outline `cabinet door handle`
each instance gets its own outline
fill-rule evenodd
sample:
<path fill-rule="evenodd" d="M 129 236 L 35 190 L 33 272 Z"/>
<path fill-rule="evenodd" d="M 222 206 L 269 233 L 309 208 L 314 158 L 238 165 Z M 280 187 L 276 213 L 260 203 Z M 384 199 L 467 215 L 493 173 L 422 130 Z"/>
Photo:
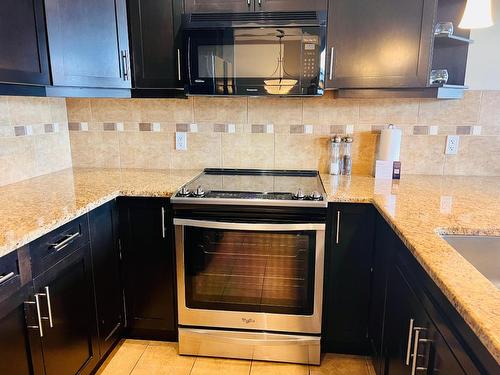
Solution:
<path fill-rule="evenodd" d="M 123 68 L 123 79 L 124 81 L 128 81 L 129 79 L 129 75 L 128 58 L 128 54 L 127 50 L 122 50 L 121 52 L 121 56 Z"/>
<path fill-rule="evenodd" d="M 262 0 L 258 0 L 258 3 L 259 7 L 262 7 Z"/>
<path fill-rule="evenodd" d="M 251 0 L 247 0 L 247 6 L 250 7 L 251 5 Z"/>
<path fill-rule="evenodd" d="M 54 325 L 53 323 L 52 310 L 51 304 L 50 291 L 48 286 L 45 286 L 45 296 L 47 300 L 48 312 L 49 325 L 52 329 Z"/>
<path fill-rule="evenodd" d="M 37 314 L 37 318 L 39 331 L 40 337 L 43 337 L 43 334 L 42 319 L 40 305 L 39 294 L 35 294 L 35 301 Z"/>
<path fill-rule="evenodd" d="M 340 242 L 340 230 L 341 212 L 339 211 L 337 211 L 337 215 L 336 230 L 336 244 L 339 244 Z"/>
<path fill-rule="evenodd" d="M 27 328 L 32 329 L 37 329 L 39 332 L 40 337 L 43 337 L 43 329 L 41 324 L 41 320 L 42 320 L 40 311 L 38 303 L 38 299 L 36 295 L 35 296 L 35 301 L 26 301 L 24 302 L 25 308 L 25 317 L 26 321 L 28 320 L 27 316 L 28 312 L 28 305 L 32 305 L 35 304 L 37 309 L 37 317 L 38 325 L 27 325 Z"/>
<path fill-rule="evenodd" d="M 14 272 L 11 272 L 1 277 L 0 278 L 0 284 L 1 284 L 7 281 L 12 278 L 15 274 Z"/>
<path fill-rule="evenodd" d="M 334 68 L 334 57 L 335 47 L 331 47 L 330 56 L 329 76 L 329 80 L 333 80 L 334 76 L 334 72 L 333 74 Z"/>
<path fill-rule="evenodd" d="M 161 207 L 161 211 L 162 221 L 161 220 L 162 226 L 162 238 L 166 238 L 165 220 L 165 208 L 163 207 Z"/>
<path fill-rule="evenodd" d="M 414 324 L 414 320 L 415 319 L 411 318 L 409 324 L 409 331 L 408 335 L 407 348 L 406 359 L 405 364 L 408 366 L 410 364 L 411 350 L 411 342 L 413 331 Z"/>
<path fill-rule="evenodd" d="M 177 63 L 178 75 L 178 79 L 180 82 L 182 78 L 181 75 L 181 53 L 180 49 L 177 49 Z"/>
<path fill-rule="evenodd" d="M 416 330 L 415 332 L 414 343 L 413 352 L 412 356 L 413 356 L 412 360 L 411 375 L 415 375 L 416 371 L 416 367 L 418 350 L 418 344 L 419 340 L 420 330 Z"/>
<path fill-rule="evenodd" d="M 418 351 L 420 341 L 421 342 L 429 342 L 432 340 L 422 339 L 420 338 L 420 334 L 422 331 L 426 331 L 426 328 L 422 327 L 414 327 L 415 334 L 414 341 L 414 345 L 413 349 L 412 360 L 411 375 L 415 375 L 417 370 L 420 370 L 424 368 L 417 367 Z"/>

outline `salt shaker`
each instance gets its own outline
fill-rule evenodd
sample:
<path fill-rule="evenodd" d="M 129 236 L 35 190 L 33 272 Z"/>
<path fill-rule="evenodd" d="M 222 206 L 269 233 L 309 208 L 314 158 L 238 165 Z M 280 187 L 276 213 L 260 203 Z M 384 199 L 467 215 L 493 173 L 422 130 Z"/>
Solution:
<path fill-rule="evenodd" d="M 342 139 L 340 136 L 337 135 L 331 139 L 331 151 L 330 170 L 330 174 L 333 175 L 340 175 L 341 173 L 341 161 L 340 150 Z"/>
<path fill-rule="evenodd" d="M 352 166 L 351 147 L 352 142 L 353 144 L 353 139 L 351 136 L 347 136 L 342 139 L 344 145 L 343 149 L 342 168 L 342 174 L 345 175 L 351 175 L 352 171 Z"/>

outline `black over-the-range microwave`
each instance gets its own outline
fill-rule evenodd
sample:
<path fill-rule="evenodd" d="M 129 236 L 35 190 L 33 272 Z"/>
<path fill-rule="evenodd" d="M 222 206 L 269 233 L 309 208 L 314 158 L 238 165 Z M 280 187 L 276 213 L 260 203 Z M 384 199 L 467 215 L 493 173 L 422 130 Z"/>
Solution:
<path fill-rule="evenodd" d="M 324 91 L 326 34 L 326 12 L 256 12 L 254 13 L 221 13 L 187 14 L 183 16 L 183 62 L 187 93 L 191 95 L 248 95 L 313 96 L 322 95 Z"/>

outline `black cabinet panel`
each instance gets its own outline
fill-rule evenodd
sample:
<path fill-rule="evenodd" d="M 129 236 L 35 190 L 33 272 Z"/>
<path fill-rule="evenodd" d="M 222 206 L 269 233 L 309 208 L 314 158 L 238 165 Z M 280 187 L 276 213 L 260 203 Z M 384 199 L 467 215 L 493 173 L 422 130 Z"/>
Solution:
<path fill-rule="evenodd" d="M 327 78 L 327 88 L 384 88 L 427 87 L 431 64 L 432 36 L 437 4 L 437 0 L 402 0 L 398 1 L 388 0 L 375 1 L 369 0 L 329 0 Z"/>
<path fill-rule="evenodd" d="M 119 200 L 120 214 L 121 236 L 123 243 L 123 249 L 125 293 L 127 305 L 127 322 L 132 336 L 141 337 L 175 338 L 177 334 L 176 313 L 174 259 L 172 226 L 168 202 L 164 199 L 153 199 L 128 198 Z"/>
<path fill-rule="evenodd" d="M 263 11 L 273 12 L 284 11 L 319 11 L 327 9 L 327 0 L 264 0 L 255 0 L 255 9 L 258 11 L 262 10 Z"/>
<path fill-rule="evenodd" d="M 118 213 L 116 201 L 112 201 L 94 210 L 89 213 L 89 227 L 92 257 L 99 335 L 99 345 L 101 357 L 106 354 L 113 345 L 120 337 L 124 325 L 123 316 L 123 289 L 121 284 L 120 269 L 120 258 L 118 242 Z"/>
<path fill-rule="evenodd" d="M 391 258 L 396 241 L 396 237 L 391 227 L 385 221 L 382 217 L 376 216 L 375 239 L 371 292 L 370 312 L 368 328 L 368 333 L 372 354 L 371 352 L 374 367 L 377 375 L 381 375 L 385 373 L 384 331 L 384 326 L 386 311 L 386 294 L 388 266 L 392 262 Z"/>
<path fill-rule="evenodd" d="M 167 0 L 163 1 L 151 0 L 129 0 L 130 34 L 134 80 L 134 88 L 183 88 L 181 77 L 180 44 L 177 39 L 181 21 L 182 0 Z"/>
<path fill-rule="evenodd" d="M 185 0 L 185 9 L 186 13 L 196 13 L 239 12 L 245 12 L 254 10 L 254 0 Z"/>
<path fill-rule="evenodd" d="M 56 86 L 72 86 L 106 88 L 130 88 L 127 18 L 125 0 L 46 0 L 46 14 L 53 83 Z"/>
<path fill-rule="evenodd" d="M 19 375 L 34 374 L 43 374 L 43 367 L 38 330 L 36 329 L 29 329 L 27 325 L 36 325 L 36 320 L 31 321 L 28 317 L 30 306 L 24 303 L 33 300 L 33 290 L 31 285 L 27 285 L 13 294 L 8 299 L 1 302 L 0 307 L 0 374 Z"/>
<path fill-rule="evenodd" d="M 44 85 L 49 84 L 49 71 L 43 0 L 1 0 L 0 5 L 0 44 L 1 48 L 0 59 L 0 82 L 23 84 L 33 84 Z"/>
<path fill-rule="evenodd" d="M 326 350 L 330 351 L 362 354 L 368 352 L 367 330 L 370 296 L 371 270 L 374 235 L 375 217 L 372 205 L 338 204 L 329 207 L 328 232 L 328 241 L 325 268 L 325 301 L 323 325 L 323 336 Z"/>
<path fill-rule="evenodd" d="M 46 272 L 34 279 L 34 289 L 39 295 L 42 316 L 48 318 L 52 315 L 52 327 L 49 319 L 42 320 L 43 334 L 41 341 L 46 375 L 74 374 L 78 373 L 89 374 L 97 364 L 99 359 L 98 351 L 96 318 L 93 292 L 90 247 L 86 245 L 62 260 Z"/>

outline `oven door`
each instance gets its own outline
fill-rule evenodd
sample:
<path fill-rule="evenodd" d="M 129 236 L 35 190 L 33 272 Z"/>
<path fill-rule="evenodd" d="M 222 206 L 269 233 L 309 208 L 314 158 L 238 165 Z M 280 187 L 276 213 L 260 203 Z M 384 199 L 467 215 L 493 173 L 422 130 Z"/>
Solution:
<path fill-rule="evenodd" d="M 302 26 L 300 27 L 259 27 L 190 29 L 184 31 L 188 85 L 188 94 L 211 95 L 322 95 L 324 90 L 325 26 Z"/>
<path fill-rule="evenodd" d="M 325 225 L 321 223 L 305 224 L 300 223 L 286 224 L 236 223 L 213 221 L 202 221 L 187 219 L 174 219 L 176 242 L 179 324 L 185 326 L 242 329 L 320 334 L 322 311 Z"/>

